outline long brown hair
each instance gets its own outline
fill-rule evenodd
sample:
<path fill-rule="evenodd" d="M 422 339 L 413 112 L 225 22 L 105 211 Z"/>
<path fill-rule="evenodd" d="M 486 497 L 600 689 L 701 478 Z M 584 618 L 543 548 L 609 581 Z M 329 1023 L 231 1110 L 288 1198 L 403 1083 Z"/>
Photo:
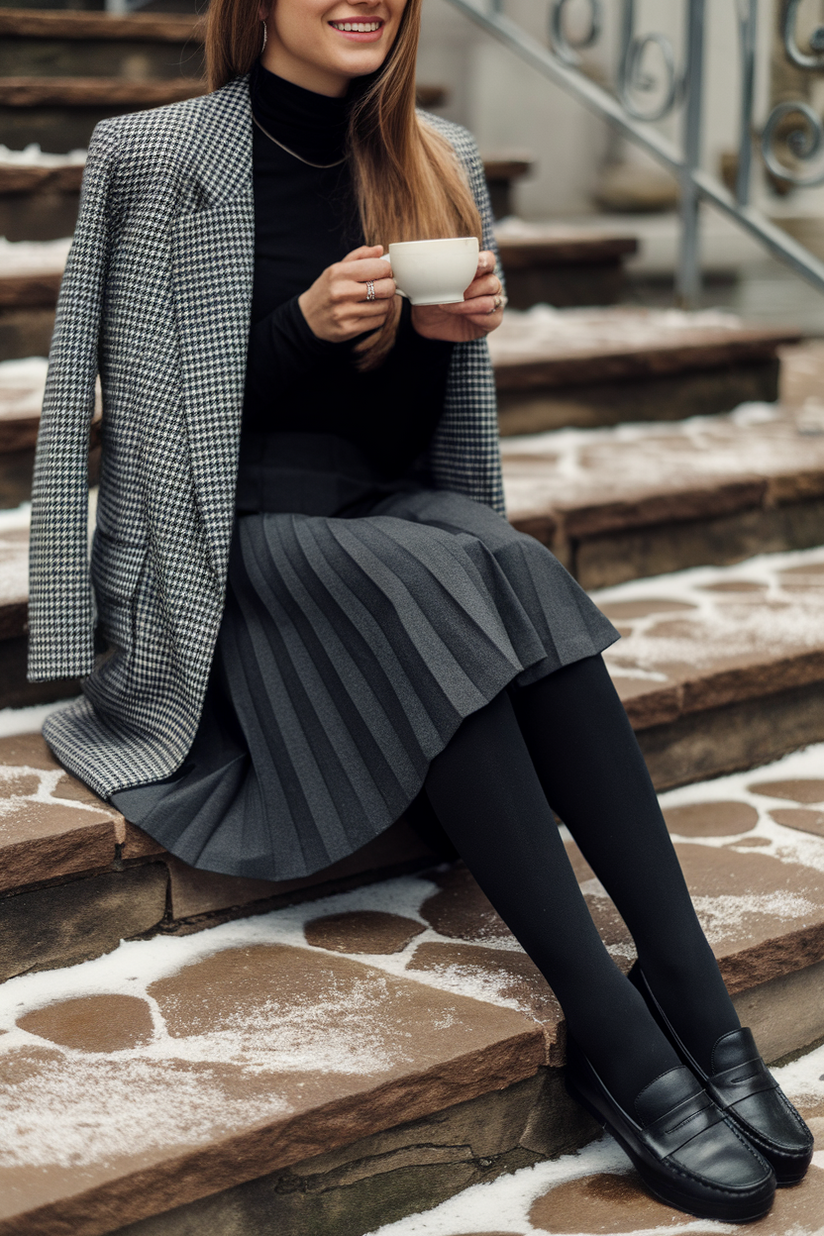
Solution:
<path fill-rule="evenodd" d="M 356 198 L 365 244 L 389 246 L 390 241 L 470 235 L 483 239 L 480 216 L 465 175 L 448 141 L 417 115 L 415 105 L 415 72 L 422 0 L 407 0 L 394 44 L 381 69 L 369 79 L 362 79 L 364 87 L 351 108 L 348 142 Z M 250 70 L 260 54 L 262 33 L 258 10 L 260 0 L 211 0 L 206 23 L 205 53 L 209 87 L 212 91 Z M 399 317 L 399 304 L 397 300 L 383 327 L 360 344 L 362 368 L 378 365 L 394 343 Z"/>

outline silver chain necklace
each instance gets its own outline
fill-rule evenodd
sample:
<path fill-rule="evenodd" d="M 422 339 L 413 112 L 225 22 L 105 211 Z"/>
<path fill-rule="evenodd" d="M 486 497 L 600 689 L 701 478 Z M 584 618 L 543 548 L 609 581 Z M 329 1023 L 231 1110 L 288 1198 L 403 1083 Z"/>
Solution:
<path fill-rule="evenodd" d="M 345 162 L 346 156 L 330 164 L 320 164 L 314 163 L 304 158 L 288 147 L 276 139 L 257 119 L 253 113 L 252 118 L 254 123 L 273 143 L 290 155 L 305 164 L 313 168 L 324 170 L 338 166 Z"/>

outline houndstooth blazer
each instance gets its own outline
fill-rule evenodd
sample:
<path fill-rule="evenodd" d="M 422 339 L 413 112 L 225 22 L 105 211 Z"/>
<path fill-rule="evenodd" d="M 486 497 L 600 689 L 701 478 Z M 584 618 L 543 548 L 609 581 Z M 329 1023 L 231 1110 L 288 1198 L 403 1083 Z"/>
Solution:
<path fill-rule="evenodd" d="M 172 774 L 188 753 L 197 728 L 222 613 L 231 533 L 252 289 L 254 237 L 251 109 L 245 76 L 208 95 L 174 105 L 104 121 L 95 128 L 84 176 L 80 214 L 60 292 L 37 449 L 32 512 L 29 620 L 29 676 L 32 681 L 71 676 L 84 678 L 82 699 L 47 719 L 43 734 L 64 765 L 102 795 Z M 445 411 L 428 453 L 431 484 L 463 493 L 503 511 L 494 386 L 486 341 L 456 345 L 449 373 Z M 87 445 L 98 373 L 103 394 L 102 469 L 91 563 L 87 551 Z M 473 140 L 464 129 L 433 117 L 427 118 L 454 144 L 483 215 L 485 248 L 495 248 L 483 169 Z M 95 657 L 96 623 L 108 650 Z"/>

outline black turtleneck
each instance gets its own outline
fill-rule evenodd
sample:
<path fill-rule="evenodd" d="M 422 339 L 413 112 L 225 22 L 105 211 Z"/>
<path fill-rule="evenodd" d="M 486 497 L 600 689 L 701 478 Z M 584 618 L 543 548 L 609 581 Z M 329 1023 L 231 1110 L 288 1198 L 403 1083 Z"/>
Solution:
<path fill-rule="evenodd" d="M 298 305 L 298 298 L 326 268 L 363 243 L 345 150 L 349 101 L 312 93 L 270 73 L 258 63 L 253 69 L 250 82 L 253 116 L 253 164 L 255 211 L 255 269 L 243 426 L 246 440 L 261 433 L 292 432 L 335 434 L 358 446 L 381 476 L 391 480 L 403 474 L 427 445 L 441 415 L 452 345 L 423 339 L 412 328 L 408 302 L 403 301 L 401 322 L 395 347 L 380 368 L 363 374 L 354 367 L 354 341 L 337 345 L 314 337 Z M 338 165 L 326 168 L 312 167 L 276 145 L 259 126 L 310 163 Z"/>

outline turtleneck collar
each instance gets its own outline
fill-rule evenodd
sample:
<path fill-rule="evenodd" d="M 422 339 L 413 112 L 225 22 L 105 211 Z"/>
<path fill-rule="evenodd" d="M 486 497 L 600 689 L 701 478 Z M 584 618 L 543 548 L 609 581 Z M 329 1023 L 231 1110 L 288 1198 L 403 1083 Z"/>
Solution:
<path fill-rule="evenodd" d="M 288 149 L 313 163 L 330 164 L 344 156 L 347 132 L 350 97 L 334 98 L 310 91 L 273 74 L 257 61 L 252 70 L 250 80 L 250 93 L 253 113 L 263 127 Z"/>

